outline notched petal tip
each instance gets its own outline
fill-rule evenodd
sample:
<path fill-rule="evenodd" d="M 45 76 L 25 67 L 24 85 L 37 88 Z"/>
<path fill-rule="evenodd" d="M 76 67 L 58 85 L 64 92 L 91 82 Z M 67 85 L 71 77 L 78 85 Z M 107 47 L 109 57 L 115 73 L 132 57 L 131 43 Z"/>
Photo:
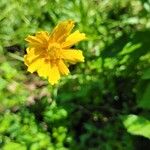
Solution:
<path fill-rule="evenodd" d="M 81 50 L 71 49 L 66 49 L 62 51 L 62 59 L 66 60 L 66 61 L 71 63 L 84 62 L 84 57 Z"/>
<path fill-rule="evenodd" d="M 58 82 L 60 79 L 60 73 L 58 68 L 56 64 L 54 64 L 50 69 L 49 73 L 48 78 L 49 83 L 53 85 L 58 83 Z"/>
<path fill-rule="evenodd" d="M 85 57 L 82 55 L 80 58 L 80 62 L 85 62 Z"/>
<path fill-rule="evenodd" d="M 63 49 L 64 48 L 68 48 L 79 42 L 83 40 L 86 40 L 87 39 L 85 33 L 80 33 L 79 30 L 76 31 L 70 34 L 62 44 Z"/>
<path fill-rule="evenodd" d="M 58 68 L 59 70 L 62 75 L 68 75 L 70 72 L 67 66 L 63 60 L 60 60 L 57 65 L 58 65 Z"/>
<path fill-rule="evenodd" d="M 52 80 L 48 78 L 48 82 L 52 85 L 54 85 L 58 84 L 58 81 L 52 82 L 54 81 L 50 81 Z"/>
<path fill-rule="evenodd" d="M 85 33 L 81 33 L 83 38 L 82 40 L 87 40 L 88 38 Z"/>
<path fill-rule="evenodd" d="M 48 76 L 48 81 L 51 85 L 55 85 L 58 84 L 59 79 L 57 80 L 53 80 L 49 77 Z"/>
<path fill-rule="evenodd" d="M 65 20 L 67 21 L 63 21 L 57 24 L 57 26 L 55 27 L 50 35 L 51 42 L 52 41 L 54 41 L 60 43 L 64 42 L 66 38 L 70 33 L 72 30 L 74 26 L 74 21 L 70 20 Z"/>
<path fill-rule="evenodd" d="M 70 19 L 69 20 L 65 20 L 60 22 L 58 25 L 70 25 L 68 24 L 73 25 L 75 24 L 75 21 L 74 21 Z"/>

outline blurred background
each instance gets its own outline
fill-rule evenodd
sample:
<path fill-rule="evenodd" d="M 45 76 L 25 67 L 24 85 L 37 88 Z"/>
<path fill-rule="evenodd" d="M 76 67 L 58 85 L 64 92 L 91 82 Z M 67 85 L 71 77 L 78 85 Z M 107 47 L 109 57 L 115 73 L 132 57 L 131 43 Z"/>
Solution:
<path fill-rule="evenodd" d="M 39 0 L 1 0 L 0 3 L 0 96 L 0 149 L 5 150 L 101 150 L 146 150 L 150 149 L 150 55 L 150 0 Z M 58 85 L 53 87 L 46 81 L 34 74 L 27 73 L 27 68 L 23 62 L 23 57 L 27 45 L 24 40 L 28 35 L 36 33 L 37 31 L 46 30 L 50 32 L 57 23 L 63 20 L 67 20 L 72 18 L 76 23 L 75 30 L 78 29 L 82 32 L 86 33 L 88 40 L 74 46 L 75 48 L 82 49 L 85 57 L 85 62 L 70 66 L 71 75 L 62 78 Z"/>

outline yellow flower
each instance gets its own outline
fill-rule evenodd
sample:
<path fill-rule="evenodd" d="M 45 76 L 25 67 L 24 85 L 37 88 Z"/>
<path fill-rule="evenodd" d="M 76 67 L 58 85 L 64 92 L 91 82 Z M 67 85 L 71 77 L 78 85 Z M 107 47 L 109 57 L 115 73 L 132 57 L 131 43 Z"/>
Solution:
<path fill-rule="evenodd" d="M 78 30 L 72 33 L 71 32 L 74 26 L 74 22 L 70 20 L 59 23 L 50 34 L 44 31 L 36 33 L 36 35 L 35 36 L 31 36 L 29 35 L 26 39 L 26 40 L 29 44 L 29 46 L 26 51 L 27 51 L 27 53 L 24 57 L 24 61 L 25 63 L 28 67 L 28 71 L 32 73 L 37 72 L 39 76 L 46 78 L 48 78 L 48 80 L 52 85 L 57 83 L 60 78 L 61 75 L 68 75 L 69 71 L 68 67 L 67 67 L 69 62 L 70 63 L 84 62 L 84 57 L 81 50 L 74 49 L 70 48 L 76 43 L 82 40 L 86 39 L 85 35 L 84 33 L 80 33 Z"/>

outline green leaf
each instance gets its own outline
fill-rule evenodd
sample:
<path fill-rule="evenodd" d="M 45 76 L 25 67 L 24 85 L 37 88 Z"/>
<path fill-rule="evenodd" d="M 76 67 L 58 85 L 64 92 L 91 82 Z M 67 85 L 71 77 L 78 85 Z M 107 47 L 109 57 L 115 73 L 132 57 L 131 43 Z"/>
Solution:
<path fill-rule="evenodd" d="M 134 44 L 130 42 L 128 43 L 127 43 L 123 49 L 119 54 L 119 55 L 123 55 L 128 54 L 136 50 L 141 47 L 141 44 L 140 43 L 136 44 Z"/>
<path fill-rule="evenodd" d="M 140 117 L 136 115 L 130 114 L 132 115 L 129 115 L 125 117 L 124 118 L 123 123 L 128 132 L 134 135 L 138 135 L 143 136 L 150 139 L 150 121 L 144 118 L 145 117 Z"/>
<path fill-rule="evenodd" d="M 148 69 L 144 71 L 142 78 L 143 79 L 150 79 L 150 68 L 148 68 Z"/>
<path fill-rule="evenodd" d="M 16 149 L 21 150 L 26 150 L 26 147 L 25 146 L 18 143 L 10 142 L 8 144 L 7 142 L 5 146 L 4 144 L 3 150 L 18 150 Z"/>
<path fill-rule="evenodd" d="M 150 83 L 149 83 L 145 90 L 145 91 L 141 99 L 139 100 L 138 105 L 138 106 L 146 109 L 150 109 Z"/>
<path fill-rule="evenodd" d="M 7 85 L 7 81 L 0 77 L 0 91 L 4 89 Z"/>

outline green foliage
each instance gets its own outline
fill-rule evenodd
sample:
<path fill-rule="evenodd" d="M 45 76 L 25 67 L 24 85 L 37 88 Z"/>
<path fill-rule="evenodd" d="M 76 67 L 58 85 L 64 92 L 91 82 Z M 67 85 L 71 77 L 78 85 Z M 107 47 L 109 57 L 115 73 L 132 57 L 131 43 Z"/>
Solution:
<path fill-rule="evenodd" d="M 125 120 L 123 121 L 125 126 L 127 129 L 129 133 L 136 135 L 141 135 L 145 137 L 150 138 L 150 121 L 145 119 L 145 118 L 137 116 L 138 115 L 129 115 L 123 119 Z"/>
<path fill-rule="evenodd" d="M 35 150 L 101 150 L 130 150 L 145 149 L 144 141 L 150 144 L 149 140 L 150 136 L 150 75 L 150 18 L 150 0 L 106 0 L 69 0 L 31 0 L 1 0 L 0 5 L 1 14 L 0 15 L 0 149 L 5 150 L 24 150 L 28 149 Z M 49 85 L 47 81 L 40 78 L 35 74 L 31 74 L 26 71 L 26 67 L 22 61 L 26 46 L 24 39 L 29 34 L 33 34 L 38 31 L 43 30 L 51 31 L 54 26 L 59 22 L 68 19 L 73 19 L 76 23 L 76 27 L 82 32 L 86 33 L 88 40 L 80 43 L 74 47 L 82 49 L 85 57 L 85 62 L 80 64 L 70 66 L 71 75 L 62 78 L 59 84 L 53 87 Z"/>
<path fill-rule="evenodd" d="M 3 149 L 4 150 L 16 150 L 17 149 L 22 150 L 26 150 L 26 147 L 23 145 L 16 143 L 12 142 L 8 142 L 10 143 L 6 143 L 8 144 L 4 146 Z"/>
<path fill-rule="evenodd" d="M 149 110 L 150 108 L 150 79 L 149 81 L 150 77 L 150 69 L 148 68 L 143 71 L 143 75 L 141 77 L 141 81 L 139 83 L 139 90 L 138 88 L 139 93 L 137 95 L 138 102 L 138 106 L 142 108 L 147 109 Z"/>
<path fill-rule="evenodd" d="M 146 69 L 143 73 L 142 79 L 150 79 L 150 69 L 148 69 L 150 68 Z"/>
<path fill-rule="evenodd" d="M 146 109 L 150 109 L 150 83 L 149 83 L 146 88 L 140 100 L 139 101 L 139 107 L 141 107 Z"/>

